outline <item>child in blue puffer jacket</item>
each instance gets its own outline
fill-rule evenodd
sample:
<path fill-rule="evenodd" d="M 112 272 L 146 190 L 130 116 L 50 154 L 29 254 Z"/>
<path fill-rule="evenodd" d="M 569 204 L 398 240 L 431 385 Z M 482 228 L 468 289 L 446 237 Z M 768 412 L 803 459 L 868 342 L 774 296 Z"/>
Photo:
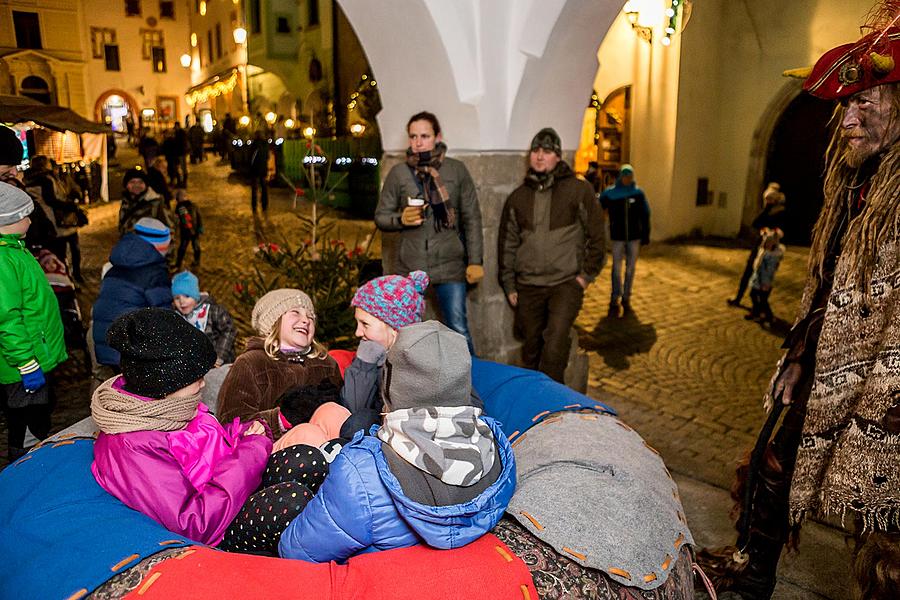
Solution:
<path fill-rule="evenodd" d="M 279 556 L 315 562 L 341 561 L 360 553 L 424 544 L 443 549 L 462 547 L 490 531 L 501 518 L 515 490 L 516 479 L 513 452 L 497 421 L 483 416 L 481 409 L 471 405 L 471 360 L 464 337 L 434 320 L 402 327 L 387 355 L 383 388 L 385 414 L 380 427 L 374 425 L 368 437 L 360 430 L 331 464 L 328 476 L 316 496 L 284 532 L 279 543 Z"/>

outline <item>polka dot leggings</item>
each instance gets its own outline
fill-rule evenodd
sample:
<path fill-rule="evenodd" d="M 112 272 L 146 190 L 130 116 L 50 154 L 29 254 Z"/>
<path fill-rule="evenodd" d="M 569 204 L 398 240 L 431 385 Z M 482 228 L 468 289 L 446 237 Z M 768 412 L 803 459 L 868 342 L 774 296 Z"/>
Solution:
<path fill-rule="evenodd" d="M 324 455 L 316 448 L 305 445 L 295 445 L 272 454 L 269 459 L 259 491 L 250 496 L 230 526 L 218 548 L 227 551 L 273 556 L 277 556 L 278 542 L 283 531 L 308 503 L 324 481 L 328 468 Z"/>

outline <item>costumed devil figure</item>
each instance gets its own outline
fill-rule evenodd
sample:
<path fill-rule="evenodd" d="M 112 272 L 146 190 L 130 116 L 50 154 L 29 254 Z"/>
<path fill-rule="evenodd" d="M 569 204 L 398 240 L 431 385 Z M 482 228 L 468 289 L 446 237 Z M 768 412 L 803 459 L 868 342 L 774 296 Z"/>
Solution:
<path fill-rule="evenodd" d="M 702 551 L 700 558 L 719 591 L 732 590 L 745 599 L 769 598 L 774 590 L 777 566 L 784 544 L 794 542 L 804 517 L 837 517 L 854 532 L 853 570 L 862 599 L 896 598 L 900 584 L 900 316 L 900 1 L 882 2 L 869 16 L 866 35 L 855 43 L 840 46 L 825 53 L 808 74 L 803 88 L 816 97 L 839 101 L 833 121 L 836 127 L 826 158 L 825 203 L 813 233 L 808 275 L 798 320 L 785 341 L 784 352 L 765 401 L 770 414 L 759 440 L 757 460 L 740 468 L 736 496 L 743 496 L 737 546 Z M 783 418 L 769 441 L 769 437 L 783 410 Z"/>

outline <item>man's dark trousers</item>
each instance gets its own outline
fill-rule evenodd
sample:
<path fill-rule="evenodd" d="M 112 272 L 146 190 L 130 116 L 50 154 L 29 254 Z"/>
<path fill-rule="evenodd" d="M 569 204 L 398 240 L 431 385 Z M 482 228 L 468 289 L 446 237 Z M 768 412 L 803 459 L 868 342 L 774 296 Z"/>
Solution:
<path fill-rule="evenodd" d="M 571 343 L 570 334 L 572 326 L 582 306 L 584 290 L 575 278 L 554 286 L 543 286 L 517 285 L 518 300 L 515 317 L 515 328 L 523 340 L 522 353 L 523 366 L 545 373 L 556 381 L 563 382 L 568 361 Z"/>

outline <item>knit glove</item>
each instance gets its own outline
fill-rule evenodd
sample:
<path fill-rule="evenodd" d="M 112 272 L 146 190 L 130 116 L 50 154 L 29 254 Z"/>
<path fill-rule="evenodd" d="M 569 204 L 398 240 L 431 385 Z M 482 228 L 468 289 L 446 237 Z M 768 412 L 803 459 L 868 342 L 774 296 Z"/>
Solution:
<path fill-rule="evenodd" d="M 466 267 L 466 279 L 469 284 L 476 284 L 480 282 L 484 277 L 484 269 L 482 265 L 473 264 Z"/>
<path fill-rule="evenodd" d="M 37 391 L 46 384 L 46 380 L 42 370 L 39 364 L 36 360 L 32 360 L 18 368 L 22 379 L 23 387 L 27 393 L 33 393 Z"/>
<path fill-rule="evenodd" d="M 359 345 L 356 355 L 361 361 L 370 364 L 374 364 L 380 367 L 384 364 L 386 356 L 386 349 L 380 343 L 370 340 L 362 340 Z"/>

